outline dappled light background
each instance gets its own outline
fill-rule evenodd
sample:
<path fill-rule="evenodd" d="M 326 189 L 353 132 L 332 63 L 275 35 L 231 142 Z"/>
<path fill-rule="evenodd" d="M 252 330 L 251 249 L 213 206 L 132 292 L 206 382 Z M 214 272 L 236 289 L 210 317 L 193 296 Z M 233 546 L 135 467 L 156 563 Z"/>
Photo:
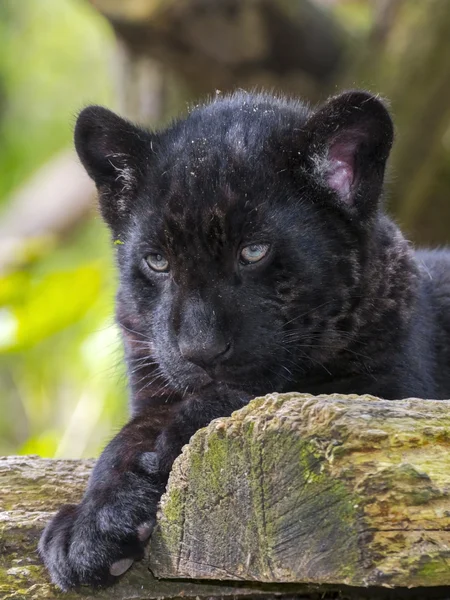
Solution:
<path fill-rule="evenodd" d="M 126 413 L 126 389 L 119 342 L 112 314 L 115 274 L 106 231 L 93 210 L 91 215 L 69 225 L 61 236 L 53 236 L 51 231 L 23 241 L 22 247 L 14 249 L 18 264 L 7 265 L 0 281 L 0 453 L 35 453 L 44 456 L 76 457 L 96 454 L 113 429 L 122 422 Z M 113 77 L 114 39 L 108 23 L 88 3 L 75 0 L 5 0 L 0 5 L 0 206 L 5 220 L 20 202 L 21 188 L 71 146 L 73 126 L 78 109 L 89 103 L 106 104 L 114 108 Z M 39 219 L 39 206 L 34 206 L 20 218 L 32 220 Z M 44 182 L 40 178 L 32 192 L 37 204 L 40 200 Z M 67 161 L 76 162 L 75 155 L 69 154 Z"/>
<path fill-rule="evenodd" d="M 344 88 L 363 87 L 389 98 L 397 127 L 397 138 L 388 179 L 388 207 L 412 242 L 444 245 L 450 241 L 450 2 L 446 0 L 220 0 L 209 2 L 189 0 L 0 0 L 0 454 L 25 453 L 72 458 L 95 456 L 127 418 L 127 391 L 121 344 L 112 313 L 116 281 L 114 248 L 97 213 L 94 188 L 82 170 L 72 148 L 72 132 L 77 112 L 88 103 L 104 104 L 130 118 L 153 127 L 163 123 L 204 97 L 238 88 L 264 88 L 301 96 L 314 103 Z"/>

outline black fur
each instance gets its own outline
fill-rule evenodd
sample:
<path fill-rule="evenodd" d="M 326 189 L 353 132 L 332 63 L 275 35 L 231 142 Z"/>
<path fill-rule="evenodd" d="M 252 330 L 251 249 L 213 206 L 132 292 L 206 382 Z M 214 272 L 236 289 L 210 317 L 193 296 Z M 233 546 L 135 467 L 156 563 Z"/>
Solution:
<path fill-rule="evenodd" d="M 64 507 L 44 531 L 39 549 L 55 583 L 65 589 L 85 583 L 106 584 L 114 580 L 109 567 L 120 558 L 141 558 L 171 466 L 182 446 L 199 427 L 246 404 L 252 396 L 277 391 L 369 393 L 389 399 L 411 397 L 450 398 L 450 255 L 446 251 L 415 253 L 380 205 L 385 165 L 393 139 L 392 121 L 383 103 L 369 93 L 354 91 L 332 98 L 315 112 L 301 103 L 263 95 L 237 94 L 194 109 L 187 118 L 158 133 L 145 132 L 101 107 L 88 107 L 79 116 L 74 137 L 78 154 L 99 189 L 101 211 L 117 242 L 120 282 L 116 315 L 123 332 L 131 390 L 132 419 L 106 449 L 97 463 L 81 505 Z M 169 270 L 155 271 L 145 260 L 151 255 L 158 266 L 167 264 Z M 262 260 L 248 263 L 247 254 L 256 253 Z"/>

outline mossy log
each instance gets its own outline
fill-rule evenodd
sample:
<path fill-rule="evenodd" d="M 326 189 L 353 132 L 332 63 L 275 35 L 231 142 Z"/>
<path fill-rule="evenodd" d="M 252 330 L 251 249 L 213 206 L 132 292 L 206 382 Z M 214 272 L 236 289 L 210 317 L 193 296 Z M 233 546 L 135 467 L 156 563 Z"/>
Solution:
<path fill-rule="evenodd" d="M 134 566 L 116 586 L 104 591 L 81 590 L 82 598 L 124 599 L 286 596 L 299 598 L 450 598 L 450 581 L 450 402 L 422 400 L 384 401 L 370 397 L 286 395 L 273 395 L 258 399 L 229 418 L 216 420 L 194 436 L 175 464 L 161 508 L 147 559 Z M 42 527 L 61 504 L 80 500 L 93 461 L 55 461 L 29 457 L 0 458 L 0 599 L 7 600 L 54 598 L 78 599 L 81 594 L 58 592 L 50 583 L 35 551 Z"/>
<path fill-rule="evenodd" d="M 37 554 L 37 545 L 42 530 L 53 514 L 62 504 L 81 500 L 94 460 L 56 460 L 42 459 L 36 456 L 0 457 L 0 600 L 73 600 L 82 598 L 86 600 L 139 600 L 168 599 L 183 597 L 200 599 L 213 597 L 229 598 L 253 596 L 274 597 L 274 593 L 264 590 L 256 591 L 242 584 L 220 586 L 220 593 L 215 585 L 192 582 L 157 581 L 149 570 L 148 563 L 144 561 L 133 567 L 113 588 L 101 591 L 84 588 L 78 593 L 63 593 L 50 583 L 48 575 Z"/>
<path fill-rule="evenodd" d="M 151 548 L 151 567 L 158 576 L 268 582 L 302 582 L 359 586 L 450 586 L 450 402 L 417 400 L 383 401 L 371 397 L 278 395 L 274 394 L 254 401 L 228 419 L 216 420 L 195 435 L 174 467 L 166 494 L 162 501 L 158 528 L 153 537 Z"/>

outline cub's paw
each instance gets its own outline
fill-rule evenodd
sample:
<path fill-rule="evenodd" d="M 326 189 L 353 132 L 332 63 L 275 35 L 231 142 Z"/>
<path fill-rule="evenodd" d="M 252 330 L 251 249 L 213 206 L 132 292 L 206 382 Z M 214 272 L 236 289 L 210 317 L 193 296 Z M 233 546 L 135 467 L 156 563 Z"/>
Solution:
<path fill-rule="evenodd" d="M 91 488 L 80 505 L 67 505 L 62 507 L 45 529 L 39 543 L 39 553 L 50 573 L 52 581 L 64 591 L 81 585 L 102 586 L 110 585 L 131 566 L 133 562 L 143 557 L 146 543 L 150 537 L 155 523 L 157 504 L 160 495 L 147 479 L 128 473 L 126 485 L 99 489 Z"/>

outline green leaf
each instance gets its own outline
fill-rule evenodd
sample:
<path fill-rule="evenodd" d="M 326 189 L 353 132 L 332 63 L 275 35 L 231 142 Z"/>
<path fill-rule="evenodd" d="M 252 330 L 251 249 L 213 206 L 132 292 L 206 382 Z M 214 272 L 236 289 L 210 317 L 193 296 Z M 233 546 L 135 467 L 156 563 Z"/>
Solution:
<path fill-rule="evenodd" d="M 14 275 L 0 281 L 0 298 L 10 300 L 0 310 L 0 352 L 8 352 L 22 350 L 33 346 L 44 339 L 80 320 L 93 305 L 99 296 L 102 282 L 102 269 L 100 263 L 92 263 L 70 271 L 50 273 L 36 281 Z M 18 285 L 23 284 L 25 289 L 14 291 L 13 286 L 14 281 Z"/>

